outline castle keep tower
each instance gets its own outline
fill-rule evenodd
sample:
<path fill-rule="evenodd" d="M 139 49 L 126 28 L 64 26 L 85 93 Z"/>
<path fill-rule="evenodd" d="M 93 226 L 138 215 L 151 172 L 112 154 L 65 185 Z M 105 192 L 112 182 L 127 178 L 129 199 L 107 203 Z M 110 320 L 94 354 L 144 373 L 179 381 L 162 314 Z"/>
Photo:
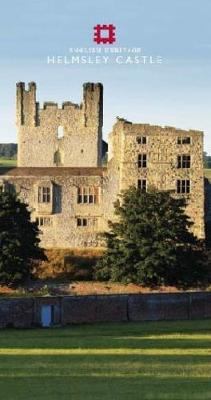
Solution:
<path fill-rule="evenodd" d="M 42 109 L 36 101 L 36 84 L 33 82 L 29 83 L 27 91 L 24 82 L 17 83 L 16 106 L 16 121 L 18 133 L 18 167 L 56 167 L 60 166 L 67 167 L 97 167 L 101 165 L 102 130 L 103 120 L 103 86 L 99 83 L 85 83 L 83 86 L 83 103 L 79 105 L 69 101 L 63 103 L 60 109 L 57 103 L 51 102 L 45 102 Z"/>
<path fill-rule="evenodd" d="M 29 205 L 32 220 L 37 222 L 41 233 L 41 245 L 46 248 L 99 247 L 103 245 L 101 234 L 109 229 L 108 220 L 115 220 L 114 203 L 121 192 L 131 186 L 138 186 L 143 193 L 154 187 L 160 190 L 170 190 L 173 196 L 186 198 L 186 211 L 193 223 L 191 229 L 198 238 L 204 239 L 204 186 L 203 163 L 203 131 L 183 130 L 171 127 L 163 127 L 131 122 L 119 117 L 109 137 L 108 150 L 108 162 L 106 167 L 101 166 L 102 129 L 103 121 L 103 86 L 99 83 L 84 83 L 83 88 L 83 101 L 80 105 L 67 101 L 60 108 L 56 103 L 48 102 L 40 107 L 36 100 L 36 83 L 30 82 L 27 89 L 24 83 L 17 83 L 17 99 L 18 159 L 18 168 L 0 168 L 0 190 L 15 190 L 23 201 Z"/>

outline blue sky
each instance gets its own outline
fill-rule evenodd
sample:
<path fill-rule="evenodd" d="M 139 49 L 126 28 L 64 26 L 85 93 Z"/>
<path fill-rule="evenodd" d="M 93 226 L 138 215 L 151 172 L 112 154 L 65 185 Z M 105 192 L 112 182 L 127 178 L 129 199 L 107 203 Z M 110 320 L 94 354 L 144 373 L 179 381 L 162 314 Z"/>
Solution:
<path fill-rule="evenodd" d="M 211 28 L 210 20 L 211 10 L 211 0 L 132 0 L 128 1 L 64 0 L 56 1 L 21 0 L 14 2 L 6 2 L 1 6 L 0 25 L 1 46 L 0 51 L 0 142 L 16 142 L 15 115 L 15 85 L 17 81 L 37 81 L 37 98 L 41 103 L 46 100 L 61 102 L 65 100 L 80 102 L 82 95 L 82 83 L 87 81 L 102 82 L 104 86 L 104 138 L 110 131 L 117 115 L 135 122 L 175 126 L 180 128 L 205 130 L 205 150 L 211 154 Z M 93 26 L 98 23 L 113 23 L 117 30 L 117 38 L 116 47 L 142 47 L 145 54 L 163 56 L 164 64 L 158 65 L 48 65 L 46 61 L 48 55 L 68 55 L 68 47 L 94 47 L 92 39 Z"/>

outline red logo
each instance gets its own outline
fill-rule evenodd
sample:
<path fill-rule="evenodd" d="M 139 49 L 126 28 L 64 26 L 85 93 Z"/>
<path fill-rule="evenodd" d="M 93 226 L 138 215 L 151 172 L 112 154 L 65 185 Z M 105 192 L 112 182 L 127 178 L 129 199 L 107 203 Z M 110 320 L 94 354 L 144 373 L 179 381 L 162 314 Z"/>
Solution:
<path fill-rule="evenodd" d="M 98 44 L 113 44 L 116 40 L 115 33 L 116 27 L 112 24 L 107 24 L 109 25 L 103 24 L 104 25 L 97 24 L 94 28 L 94 36 L 93 40 Z"/>

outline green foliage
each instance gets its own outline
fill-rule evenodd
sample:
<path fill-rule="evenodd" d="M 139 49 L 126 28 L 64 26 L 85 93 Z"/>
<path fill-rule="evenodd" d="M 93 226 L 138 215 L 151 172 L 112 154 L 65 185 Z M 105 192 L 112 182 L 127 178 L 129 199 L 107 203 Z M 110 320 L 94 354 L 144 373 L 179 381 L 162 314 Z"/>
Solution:
<path fill-rule="evenodd" d="M 6 167 L 10 168 L 11 167 L 15 167 L 17 164 L 17 160 L 13 158 L 9 159 L 8 159 L 1 157 L 0 158 L 0 168 L 4 168 Z"/>
<path fill-rule="evenodd" d="M 207 169 L 211 169 L 211 156 L 209 155 L 205 152 L 204 151 L 203 156 L 204 168 Z"/>
<path fill-rule="evenodd" d="M 42 249 L 39 248 L 39 243 L 40 241 L 38 237 L 39 231 L 37 223 L 30 221 L 30 213 L 27 208 L 26 204 L 20 201 L 15 193 L 11 193 L 1 192 L 0 195 L 0 280 L 1 284 L 15 284 L 24 280 L 30 277 L 32 265 L 31 260 L 34 259 L 44 259 L 45 257 Z"/>
<path fill-rule="evenodd" d="M 8 159 L 11 158 L 16 158 L 17 154 L 17 144 L 13 143 L 0 143 L 0 157 L 3 157 Z"/>
<path fill-rule="evenodd" d="M 187 287 L 199 285 L 207 279 L 207 269 L 204 252 L 204 245 L 189 230 L 192 224 L 185 212 L 185 198 L 173 198 L 170 192 L 161 192 L 153 190 L 146 193 L 141 192 L 141 190 L 131 186 L 121 197 L 121 201 L 115 202 L 115 210 L 118 218 L 118 222 L 109 222 L 110 231 L 104 234 L 107 245 L 107 249 L 104 255 L 97 264 L 95 270 L 95 279 L 116 281 L 127 283 L 131 282 L 143 285 L 151 286 L 158 285 L 171 285 L 181 287 Z"/>

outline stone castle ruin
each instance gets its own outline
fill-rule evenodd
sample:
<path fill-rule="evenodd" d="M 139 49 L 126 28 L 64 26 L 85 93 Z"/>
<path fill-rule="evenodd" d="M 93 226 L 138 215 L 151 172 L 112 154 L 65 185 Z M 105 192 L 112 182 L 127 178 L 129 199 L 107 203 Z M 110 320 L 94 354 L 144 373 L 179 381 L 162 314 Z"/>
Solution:
<path fill-rule="evenodd" d="M 50 102 L 45 102 L 42 109 L 36 99 L 36 86 L 33 82 L 29 83 L 28 90 L 25 90 L 25 83 L 17 83 L 17 109 L 16 120 L 18 132 L 18 143 L 19 147 L 18 156 L 18 167 L 55 167 L 59 166 L 64 167 L 101 167 L 102 128 L 103 122 L 103 88 L 101 84 L 88 83 L 83 86 L 83 103 L 79 105 L 69 101 L 63 103 L 61 110 L 56 103 Z"/>
<path fill-rule="evenodd" d="M 134 124 L 126 120 L 118 118 L 109 136 L 108 147 L 108 162 L 106 167 L 102 167 L 103 87 L 101 83 L 84 83 L 83 88 L 83 102 L 79 105 L 69 101 L 63 103 L 60 109 L 56 103 L 45 102 L 42 109 L 36 99 L 36 85 L 33 81 L 25 89 L 25 83 L 17 83 L 17 106 L 16 121 L 18 133 L 18 167 L 10 169 L 0 169 L 0 185 L 6 190 L 16 190 L 19 195 L 29 206 L 33 220 L 37 221 L 41 231 L 41 243 L 45 248 L 94 247 L 101 246 L 100 233 L 108 229 L 107 221 L 114 218 L 113 203 L 121 191 L 132 185 L 138 186 L 145 192 L 151 185 L 160 190 L 172 190 L 175 196 L 185 196 L 187 200 L 187 213 L 194 223 L 193 232 L 200 238 L 204 238 L 204 187 L 203 164 L 203 132 L 192 130 L 187 131 L 169 127 L 152 126 L 148 124 Z"/>

